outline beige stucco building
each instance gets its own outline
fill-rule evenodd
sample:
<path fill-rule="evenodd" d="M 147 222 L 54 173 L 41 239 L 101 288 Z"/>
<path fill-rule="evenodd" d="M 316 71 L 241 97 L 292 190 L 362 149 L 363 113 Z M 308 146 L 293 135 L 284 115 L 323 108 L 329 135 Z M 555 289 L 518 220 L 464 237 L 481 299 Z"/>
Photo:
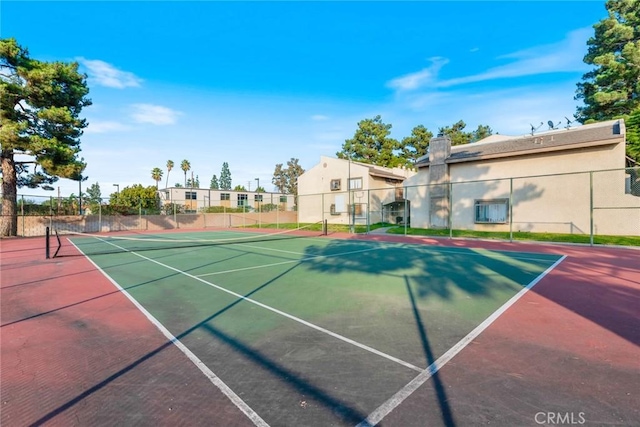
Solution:
<path fill-rule="evenodd" d="M 411 203 L 411 226 L 422 228 L 446 228 L 494 231 L 521 231 L 583 234 L 618 235 L 640 235 L 640 183 L 637 173 L 627 168 L 625 153 L 625 125 L 623 120 L 614 120 L 567 129 L 554 130 L 542 133 L 517 137 L 494 135 L 479 142 L 452 147 L 447 137 L 432 138 L 429 154 L 416 162 L 418 172 L 403 182 L 406 197 Z"/>
<path fill-rule="evenodd" d="M 261 207 L 266 208 L 268 204 L 272 208 L 277 206 L 278 210 L 283 211 L 293 210 L 295 206 L 295 197 L 290 194 L 267 192 L 224 190 L 219 190 L 200 188 L 170 187 L 158 191 L 161 199 L 164 203 L 172 203 L 184 206 L 185 212 L 198 212 L 209 207 L 244 208 L 248 210 L 256 210 Z"/>
<path fill-rule="evenodd" d="M 384 216 L 391 216 L 392 206 L 396 205 L 396 209 L 404 209 L 404 196 L 402 184 L 405 180 L 416 174 L 415 170 L 404 168 L 388 168 L 346 160 L 321 156 L 320 162 L 298 177 L 298 206 L 300 222 L 316 222 L 324 220 L 334 224 L 362 224 L 380 222 Z"/>

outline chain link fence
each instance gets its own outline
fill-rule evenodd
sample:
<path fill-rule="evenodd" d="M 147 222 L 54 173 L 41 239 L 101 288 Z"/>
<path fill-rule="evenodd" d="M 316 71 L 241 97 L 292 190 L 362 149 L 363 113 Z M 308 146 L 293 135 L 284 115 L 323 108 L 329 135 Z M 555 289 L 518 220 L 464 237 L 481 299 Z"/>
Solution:
<path fill-rule="evenodd" d="M 295 205 L 265 203 L 258 201 L 251 205 L 232 207 L 221 205 L 220 201 L 200 200 L 202 201 L 180 200 L 164 201 L 160 199 L 145 199 L 132 203 L 120 203 L 104 199 L 86 199 L 80 200 L 77 196 L 61 197 L 26 195 L 17 195 L 17 235 L 22 237 L 37 236 L 44 236 L 47 228 L 73 232 L 92 233 L 134 230 L 198 229 L 214 227 L 218 228 L 239 227 L 260 227 L 279 228 L 287 224 L 298 224 Z"/>
<path fill-rule="evenodd" d="M 43 236 L 47 226 L 53 229 L 92 233 L 129 230 L 198 229 L 213 227 L 279 227 L 285 224 L 303 224 L 323 221 L 356 232 L 368 232 L 379 226 L 400 226 L 408 234 L 410 229 L 421 229 L 421 234 L 453 237 L 461 232 L 485 233 L 489 237 L 512 239 L 530 234 L 552 234 L 560 236 L 582 236 L 597 244 L 599 236 L 640 236 L 640 167 L 622 169 L 473 181 L 444 184 L 376 189 L 364 189 L 298 196 L 297 201 L 283 196 L 253 195 L 251 200 L 211 200 L 207 198 L 196 200 L 140 200 L 136 203 L 117 203 L 117 199 L 80 200 L 75 196 L 65 197 L 17 196 L 18 236 Z"/>
<path fill-rule="evenodd" d="M 357 190 L 298 196 L 300 222 L 327 220 L 329 224 L 347 224 L 352 230 L 368 232 L 375 226 L 400 226 L 406 229 L 418 228 L 428 235 L 453 236 L 465 231 L 513 240 L 515 232 L 520 238 L 530 234 L 552 234 L 562 241 L 562 235 L 586 236 L 592 244 L 600 236 L 640 236 L 640 167 L 622 169 L 473 181 L 381 189 Z"/>

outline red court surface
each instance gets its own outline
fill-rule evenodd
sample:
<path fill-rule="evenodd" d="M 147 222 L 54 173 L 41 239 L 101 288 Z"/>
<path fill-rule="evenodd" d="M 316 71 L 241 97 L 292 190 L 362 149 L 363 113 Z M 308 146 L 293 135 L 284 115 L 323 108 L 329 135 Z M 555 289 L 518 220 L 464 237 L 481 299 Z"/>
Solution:
<path fill-rule="evenodd" d="M 640 253 L 637 249 L 419 238 L 387 235 L 353 236 L 333 234 L 338 237 L 567 255 L 564 260 L 431 378 L 413 391 L 380 408 L 380 425 L 391 426 L 485 425 L 504 426 L 569 425 L 640 425 Z M 247 426 L 255 424 L 231 401 L 98 270 L 84 256 L 44 259 L 44 238 L 2 239 L 0 257 L 1 279 L 1 320 L 0 421 L 3 426 L 50 425 L 122 425 Z M 291 411 L 305 411 L 302 404 Z"/>

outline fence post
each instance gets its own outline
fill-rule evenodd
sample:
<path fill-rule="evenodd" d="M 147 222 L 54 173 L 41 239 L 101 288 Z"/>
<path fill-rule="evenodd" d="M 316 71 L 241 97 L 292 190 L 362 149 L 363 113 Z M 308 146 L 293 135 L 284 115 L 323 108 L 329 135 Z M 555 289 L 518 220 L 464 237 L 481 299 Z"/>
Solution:
<path fill-rule="evenodd" d="M 513 242 L 513 178 L 510 178 L 510 185 L 509 206 L 509 222 L 510 232 L 509 230 L 510 236 L 510 242 Z"/>
<path fill-rule="evenodd" d="M 324 223 L 325 218 L 325 214 L 324 203 L 325 203 L 324 198 L 324 193 L 321 193 L 321 218 Z"/>
<path fill-rule="evenodd" d="M 594 210 L 593 195 L 593 171 L 589 171 L 590 181 L 590 246 L 593 246 L 594 242 L 594 221 L 593 216 Z"/>
<path fill-rule="evenodd" d="M 371 220 L 370 218 L 371 212 L 370 193 L 371 189 L 367 189 L 367 234 L 369 234 L 371 230 L 370 229 Z"/>
<path fill-rule="evenodd" d="M 50 196 L 50 216 L 49 227 L 52 228 L 53 228 L 52 226 L 53 208 L 53 198 L 54 197 Z"/>
<path fill-rule="evenodd" d="M 404 220 L 403 218 L 404 226 L 404 234 L 406 237 L 407 233 L 407 199 L 405 196 L 404 201 Z"/>
<path fill-rule="evenodd" d="M 22 237 L 25 237 L 25 224 L 24 205 L 24 195 L 21 195 L 21 207 L 22 225 Z"/>
<path fill-rule="evenodd" d="M 449 212 L 449 238 L 452 239 L 453 237 L 453 183 L 449 181 L 449 204 L 448 202 Z"/>

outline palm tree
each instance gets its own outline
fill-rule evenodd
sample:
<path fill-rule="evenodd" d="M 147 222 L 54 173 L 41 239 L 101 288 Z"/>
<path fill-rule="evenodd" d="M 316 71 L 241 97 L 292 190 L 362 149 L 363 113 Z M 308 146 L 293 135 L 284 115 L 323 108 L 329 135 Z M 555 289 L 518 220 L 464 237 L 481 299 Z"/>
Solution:
<path fill-rule="evenodd" d="M 160 168 L 156 167 L 151 171 L 151 176 L 156 182 L 156 187 L 158 190 L 158 184 L 162 177 L 163 173 L 163 172 Z"/>
<path fill-rule="evenodd" d="M 170 172 L 173 168 L 174 167 L 174 163 L 172 160 L 168 160 L 166 165 L 167 169 L 167 175 L 165 188 L 166 186 L 168 189 L 168 181 Z"/>
<path fill-rule="evenodd" d="M 187 160 L 183 160 L 181 163 L 181 168 L 184 172 L 185 178 L 185 187 L 187 187 L 187 172 L 191 169 L 190 162 Z"/>

